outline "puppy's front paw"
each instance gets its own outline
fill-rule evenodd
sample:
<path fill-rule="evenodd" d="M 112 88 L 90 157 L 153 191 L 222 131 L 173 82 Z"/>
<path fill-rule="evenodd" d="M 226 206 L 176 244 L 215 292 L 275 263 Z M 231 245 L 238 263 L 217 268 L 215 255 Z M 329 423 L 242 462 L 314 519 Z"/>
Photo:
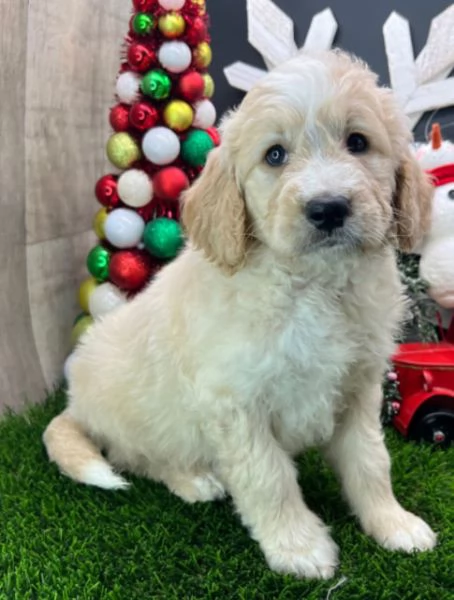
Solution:
<path fill-rule="evenodd" d="M 269 547 L 264 547 L 265 555 L 270 568 L 274 571 L 285 574 L 292 574 L 301 578 L 329 579 L 333 577 L 338 563 L 338 547 L 326 531 L 322 529 L 316 536 L 299 535 L 293 531 L 288 533 L 286 542 L 282 540 Z"/>
<path fill-rule="evenodd" d="M 435 546 L 437 541 L 437 536 L 427 524 L 422 519 L 400 507 L 399 508 L 387 514 L 381 515 L 376 524 L 370 532 L 380 545 L 387 549 L 408 552 L 432 550 Z"/>

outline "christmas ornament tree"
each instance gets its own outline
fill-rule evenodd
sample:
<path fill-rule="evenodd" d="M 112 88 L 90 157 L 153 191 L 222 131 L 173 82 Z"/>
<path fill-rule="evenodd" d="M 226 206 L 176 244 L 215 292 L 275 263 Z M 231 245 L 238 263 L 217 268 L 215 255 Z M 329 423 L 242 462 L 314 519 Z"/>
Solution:
<path fill-rule="evenodd" d="M 95 216 L 93 226 L 99 242 L 88 254 L 87 265 L 90 276 L 80 285 L 79 302 L 83 312 L 76 320 L 72 335 L 74 344 L 93 321 L 126 302 L 147 285 L 160 268 L 175 257 L 183 246 L 183 235 L 179 220 L 179 203 L 181 194 L 199 174 L 211 149 L 220 142 L 215 126 L 216 112 L 211 100 L 214 92 L 214 83 L 207 71 L 212 59 L 205 0 L 133 0 L 133 11 L 125 44 L 123 59 L 116 84 L 116 105 L 110 110 L 110 122 L 113 132 L 107 143 L 107 157 L 115 169 L 100 178 L 95 187 L 95 196 L 101 206 Z"/>

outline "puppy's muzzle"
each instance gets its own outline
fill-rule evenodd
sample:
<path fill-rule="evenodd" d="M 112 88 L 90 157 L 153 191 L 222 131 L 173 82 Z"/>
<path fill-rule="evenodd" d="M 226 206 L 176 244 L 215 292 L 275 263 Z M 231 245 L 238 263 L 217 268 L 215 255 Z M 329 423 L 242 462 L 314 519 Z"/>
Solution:
<path fill-rule="evenodd" d="M 349 199 L 343 196 L 319 196 L 309 201 L 305 208 L 305 215 L 307 219 L 317 230 L 328 233 L 332 233 L 335 230 L 343 227 L 347 219 L 351 214 L 351 208 Z"/>

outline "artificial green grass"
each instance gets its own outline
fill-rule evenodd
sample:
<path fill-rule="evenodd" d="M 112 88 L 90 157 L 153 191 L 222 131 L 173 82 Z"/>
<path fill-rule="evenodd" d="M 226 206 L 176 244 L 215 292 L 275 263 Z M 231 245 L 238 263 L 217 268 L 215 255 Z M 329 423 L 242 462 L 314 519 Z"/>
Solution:
<path fill-rule="evenodd" d="M 440 534 L 439 546 L 434 552 L 409 556 L 386 552 L 361 533 L 340 497 L 339 486 L 316 452 L 308 453 L 301 462 L 301 481 L 308 504 L 332 526 L 332 535 L 341 548 L 341 566 L 335 578 L 328 582 L 299 581 L 291 577 L 282 577 L 269 571 L 257 546 L 249 537 L 234 514 L 230 501 L 188 506 L 152 481 L 134 479 L 132 489 L 126 492 L 106 492 L 72 483 L 47 462 L 40 435 L 50 419 L 63 406 L 64 394 L 60 391 L 43 406 L 32 408 L 23 416 L 9 416 L 0 423 L 0 599 L 29 600 L 70 600 L 233 599 L 324 600 L 330 588 L 344 575 L 348 580 L 330 594 L 330 600 L 453 600 L 454 593 L 454 450 L 442 451 L 410 444 L 391 431 L 387 435 L 393 458 L 394 490 L 405 506 L 425 518 Z"/>

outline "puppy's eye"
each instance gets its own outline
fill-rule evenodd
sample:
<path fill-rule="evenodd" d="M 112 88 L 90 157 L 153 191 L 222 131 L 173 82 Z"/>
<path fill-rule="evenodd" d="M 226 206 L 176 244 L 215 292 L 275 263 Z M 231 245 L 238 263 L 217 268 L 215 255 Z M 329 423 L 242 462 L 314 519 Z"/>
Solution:
<path fill-rule="evenodd" d="M 266 151 L 265 159 L 268 164 L 273 167 L 278 167 L 283 165 L 287 162 L 288 158 L 288 154 L 284 147 L 280 145 L 275 145 L 270 148 Z"/>
<path fill-rule="evenodd" d="M 450 200 L 454 200 L 454 189 L 453 187 L 450 191 L 449 189 L 448 196 Z"/>
<path fill-rule="evenodd" d="M 347 147 L 350 153 L 355 154 L 363 153 L 367 150 L 369 146 L 367 138 L 363 134 L 357 133 L 353 133 L 348 136 L 347 141 Z"/>

